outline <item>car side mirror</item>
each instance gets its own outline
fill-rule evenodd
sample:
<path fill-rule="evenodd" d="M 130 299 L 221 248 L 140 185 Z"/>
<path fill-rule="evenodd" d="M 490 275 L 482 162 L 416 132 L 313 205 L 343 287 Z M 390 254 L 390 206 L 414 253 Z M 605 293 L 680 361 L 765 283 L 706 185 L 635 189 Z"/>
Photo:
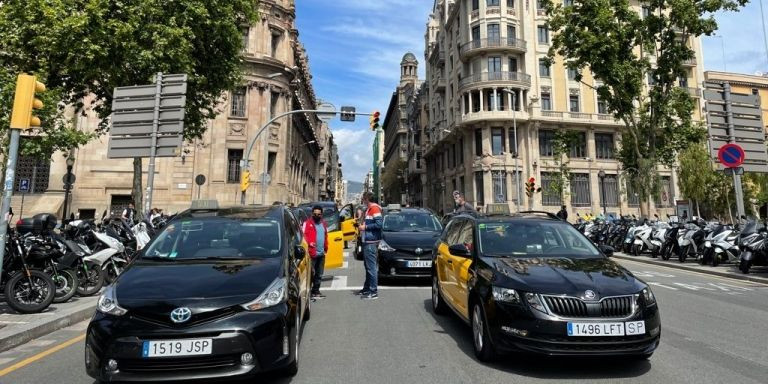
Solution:
<path fill-rule="evenodd" d="M 306 251 L 303 246 L 300 245 L 296 245 L 295 248 L 295 255 L 294 255 L 297 260 L 302 260 L 304 259 L 306 255 Z"/>
<path fill-rule="evenodd" d="M 602 245 L 598 246 L 598 248 L 602 253 L 608 257 L 612 257 L 615 251 L 615 250 L 612 246 L 606 245 Z"/>
<path fill-rule="evenodd" d="M 467 258 L 471 257 L 471 253 L 467 246 L 463 244 L 454 244 L 449 247 L 449 253 L 452 255 L 462 257 L 467 257 Z"/>

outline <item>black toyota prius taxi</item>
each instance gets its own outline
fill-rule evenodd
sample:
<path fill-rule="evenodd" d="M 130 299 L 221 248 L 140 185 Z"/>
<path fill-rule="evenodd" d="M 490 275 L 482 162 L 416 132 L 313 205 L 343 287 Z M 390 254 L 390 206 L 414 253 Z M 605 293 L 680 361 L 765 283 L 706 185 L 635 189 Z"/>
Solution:
<path fill-rule="evenodd" d="M 97 310 L 88 327 L 85 350 L 85 364 L 88 375 L 103 381 L 133 381 L 150 382 L 198 379 L 217 381 L 221 379 L 248 377 L 259 372 L 281 370 L 290 376 L 298 370 L 301 325 L 310 315 L 309 284 L 311 280 L 311 267 L 306 256 L 306 244 L 300 234 L 298 222 L 285 206 L 221 208 L 214 202 L 203 202 L 180 214 L 143 250 L 139 257 L 98 300 Z"/>

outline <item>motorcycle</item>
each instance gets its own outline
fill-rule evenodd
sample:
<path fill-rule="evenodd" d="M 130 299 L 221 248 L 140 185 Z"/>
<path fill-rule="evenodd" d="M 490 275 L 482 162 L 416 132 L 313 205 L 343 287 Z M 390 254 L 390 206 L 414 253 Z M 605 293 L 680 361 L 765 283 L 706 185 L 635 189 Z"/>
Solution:
<path fill-rule="evenodd" d="M 768 232 L 764 225 L 752 221 L 747 223 L 744 229 L 740 234 L 739 241 L 741 252 L 739 259 L 739 269 L 742 273 L 747 274 L 753 265 L 768 265 L 768 250 L 765 243 L 768 239 Z"/>
<path fill-rule="evenodd" d="M 27 314 L 41 312 L 50 306 L 54 299 L 56 291 L 56 285 L 49 275 L 42 271 L 31 267 L 27 261 L 25 251 L 20 241 L 18 233 L 9 228 L 6 246 L 6 254 L 3 271 L 0 277 L 0 288 L 5 295 L 6 301 L 11 308 L 20 313 Z"/>

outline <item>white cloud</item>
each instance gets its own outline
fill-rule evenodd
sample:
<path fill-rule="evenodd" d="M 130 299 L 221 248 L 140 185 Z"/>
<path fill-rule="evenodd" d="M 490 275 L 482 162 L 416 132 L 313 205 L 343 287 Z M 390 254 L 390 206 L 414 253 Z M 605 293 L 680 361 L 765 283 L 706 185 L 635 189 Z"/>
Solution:
<path fill-rule="evenodd" d="M 364 129 L 347 129 L 349 128 L 336 129 L 332 128 L 334 140 L 338 147 L 344 175 L 345 179 L 361 182 L 363 182 L 365 176 L 372 166 L 372 147 L 374 136 L 372 132 Z"/>

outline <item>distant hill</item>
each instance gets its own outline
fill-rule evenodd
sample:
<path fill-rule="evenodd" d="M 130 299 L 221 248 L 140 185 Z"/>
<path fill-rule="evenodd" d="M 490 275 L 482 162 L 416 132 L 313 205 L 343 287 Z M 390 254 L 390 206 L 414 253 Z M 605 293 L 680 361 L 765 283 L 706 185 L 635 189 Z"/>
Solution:
<path fill-rule="evenodd" d="M 349 194 L 353 194 L 362 193 L 364 188 L 364 184 L 360 182 L 353 181 L 349 180 L 351 181 L 348 181 L 347 191 Z"/>

